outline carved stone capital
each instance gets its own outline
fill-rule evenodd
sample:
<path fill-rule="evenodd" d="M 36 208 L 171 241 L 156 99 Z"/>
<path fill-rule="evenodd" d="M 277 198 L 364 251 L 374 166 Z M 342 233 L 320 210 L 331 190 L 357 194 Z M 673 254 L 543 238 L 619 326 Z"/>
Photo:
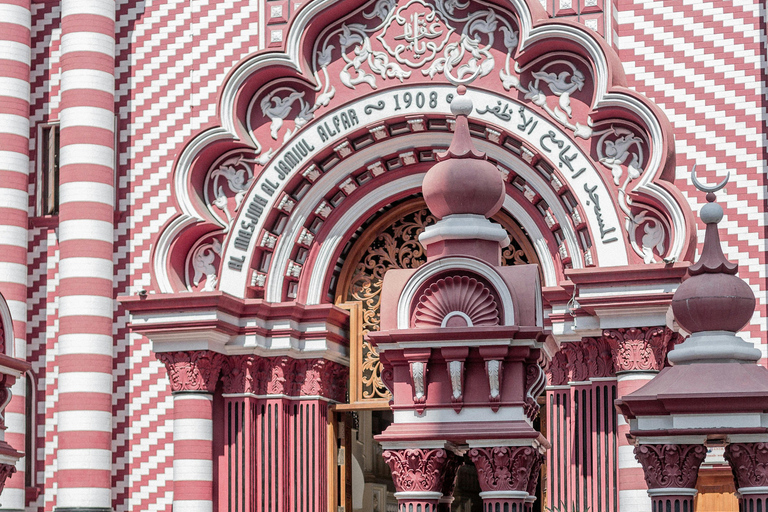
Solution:
<path fill-rule="evenodd" d="M 538 453 L 530 472 L 527 488 L 526 490 L 530 496 L 535 496 L 537 486 L 540 474 L 541 468 L 545 461 L 546 456 L 544 454 Z"/>
<path fill-rule="evenodd" d="M 668 488 L 695 488 L 699 468 L 706 456 L 706 449 L 704 445 L 687 445 L 665 444 L 655 445 L 643 444 L 635 447 L 634 452 L 636 458 L 643 467 L 645 479 L 649 489 Z"/>
<path fill-rule="evenodd" d="M 190 391 L 213 393 L 216 387 L 221 368 L 225 361 L 226 357 L 218 353 L 206 350 L 171 352 L 161 353 L 156 356 L 166 367 L 173 392 Z"/>
<path fill-rule="evenodd" d="M 666 327 L 644 327 L 638 328 L 607 330 L 603 332 L 603 337 L 610 346 L 613 357 L 614 368 L 618 372 L 638 370 L 643 371 L 659 371 L 664 367 L 668 351 L 678 341 L 679 335 Z"/>
<path fill-rule="evenodd" d="M 254 378 L 254 374 L 258 369 L 259 360 L 254 355 L 237 355 L 226 358 L 221 370 L 221 379 L 223 383 L 223 389 L 224 393 L 238 394 L 247 393 L 257 394 L 257 379 Z"/>
<path fill-rule="evenodd" d="M 391 471 L 393 480 L 397 492 L 412 492 L 416 491 L 427 492 L 442 492 L 445 483 L 446 465 L 449 460 L 448 452 L 444 449 L 400 449 L 398 450 L 385 450 L 382 454 Z"/>
<path fill-rule="evenodd" d="M 2 493 L 8 478 L 16 472 L 15 466 L 10 464 L 0 464 L 0 493 Z"/>
<path fill-rule="evenodd" d="M 731 467 L 737 489 L 744 487 L 764 487 L 768 486 L 768 443 L 734 443 L 726 446 L 724 457 Z"/>
<path fill-rule="evenodd" d="M 539 458 L 538 451 L 531 447 L 498 446 L 486 448 L 473 448 L 469 450 L 469 455 L 476 467 L 478 474 L 480 486 L 483 492 L 498 491 L 527 491 L 531 474 Z"/>
<path fill-rule="evenodd" d="M 567 358 L 565 353 L 562 350 L 557 352 L 549 362 L 546 370 L 548 376 L 549 384 L 555 386 L 567 385 L 569 375 L 567 365 Z"/>

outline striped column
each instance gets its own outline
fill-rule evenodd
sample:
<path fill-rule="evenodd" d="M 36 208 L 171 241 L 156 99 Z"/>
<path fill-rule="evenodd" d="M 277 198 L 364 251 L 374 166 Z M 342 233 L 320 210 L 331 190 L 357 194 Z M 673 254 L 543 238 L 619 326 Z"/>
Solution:
<path fill-rule="evenodd" d="M 7 303 L 13 322 L 14 346 L 4 348 L 3 353 L 25 359 L 26 344 L 27 247 L 29 160 L 30 63 L 31 23 L 30 0 L 0 0 L 0 290 Z M 6 409 L 6 441 L 17 450 L 23 451 L 25 435 L 24 408 L 24 378 L 13 387 L 14 397 Z M 24 510 L 24 459 L 16 465 L 17 472 L 6 482 L 0 506 L 2 510 Z"/>
<path fill-rule="evenodd" d="M 222 366 L 225 362 L 225 356 L 208 351 L 189 351 L 164 353 L 158 354 L 158 358 L 164 363 L 168 372 L 174 403 L 174 458 L 173 463 L 174 491 L 173 508 L 174 512 L 213 512 L 213 396 Z"/>
<path fill-rule="evenodd" d="M 113 296 L 114 141 L 114 98 L 115 0 L 62 0 L 60 151 L 60 183 L 59 232 L 60 252 L 59 353 L 57 358 L 59 367 L 57 508 L 59 512 L 80 510 L 111 511 L 112 354 Z"/>
<path fill-rule="evenodd" d="M 611 348 L 617 379 L 617 396 L 621 398 L 639 389 L 655 376 L 665 365 L 667 352 L 679 339 L 679 335 L 662 326 L 609 330 L 604 332 L 603 337 Z M 645 480 L 643 470 L 634 455 L 634 448 L 628 441 L 629 426 L 621 414 L 617 422 L 619 510 L 650 510 L 651 500 L 647 491 L 648 487 Z"/>

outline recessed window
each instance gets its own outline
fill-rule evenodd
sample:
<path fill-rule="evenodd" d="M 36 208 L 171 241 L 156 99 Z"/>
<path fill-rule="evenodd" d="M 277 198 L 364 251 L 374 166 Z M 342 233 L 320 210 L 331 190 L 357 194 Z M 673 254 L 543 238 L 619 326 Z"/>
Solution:
<path fill-rule="evenodd" d="M 39 150 L 39 210 L 38 214 L 41 216 L 57 215 L 59 204 L 59 124 L 51 124 L 40 127 Z"/>

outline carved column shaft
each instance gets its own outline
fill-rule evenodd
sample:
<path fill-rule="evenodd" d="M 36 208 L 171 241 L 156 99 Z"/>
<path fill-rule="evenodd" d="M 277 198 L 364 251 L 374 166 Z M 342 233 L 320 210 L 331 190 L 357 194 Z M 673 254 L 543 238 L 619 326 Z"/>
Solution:
<path fill-rule="evenodd" d="M 697 492 L 695 487 L 699 468 L 706 456 L 707 451 L 704 445 L 690 445 L 662 444 L 656 445 L 644 444 L 636 447 L 634 451 L 636 459 L 641 463 L 648 488 L 648 494 L 652 500 L 652 512 L 665 512 L 669 510 L 684 512 L 693 512 L 693 499 Z"/>
<path fill-rule="evenodd" d="M 768 443 L 734 443 L 727 446 L 725 450 L 725 458 L 731 467 L 734 477 L 740 511 L 768 511 Z"/>

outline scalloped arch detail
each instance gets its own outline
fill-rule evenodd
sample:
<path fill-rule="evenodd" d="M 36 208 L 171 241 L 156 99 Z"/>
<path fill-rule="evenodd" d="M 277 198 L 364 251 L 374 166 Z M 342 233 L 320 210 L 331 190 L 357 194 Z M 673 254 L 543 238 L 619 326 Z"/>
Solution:
<path fill-rule="evenodd" d="M 500 324 L 500 318 L 499 309 L 492 292 L 486 285 L 474 278 L 466 276 L 450 276 L 437 280 L 428 287 L 419 298 L 413 314 L 413 326 L 417 328 L 440 327 L 457 327 L 492 326 Z"/>

